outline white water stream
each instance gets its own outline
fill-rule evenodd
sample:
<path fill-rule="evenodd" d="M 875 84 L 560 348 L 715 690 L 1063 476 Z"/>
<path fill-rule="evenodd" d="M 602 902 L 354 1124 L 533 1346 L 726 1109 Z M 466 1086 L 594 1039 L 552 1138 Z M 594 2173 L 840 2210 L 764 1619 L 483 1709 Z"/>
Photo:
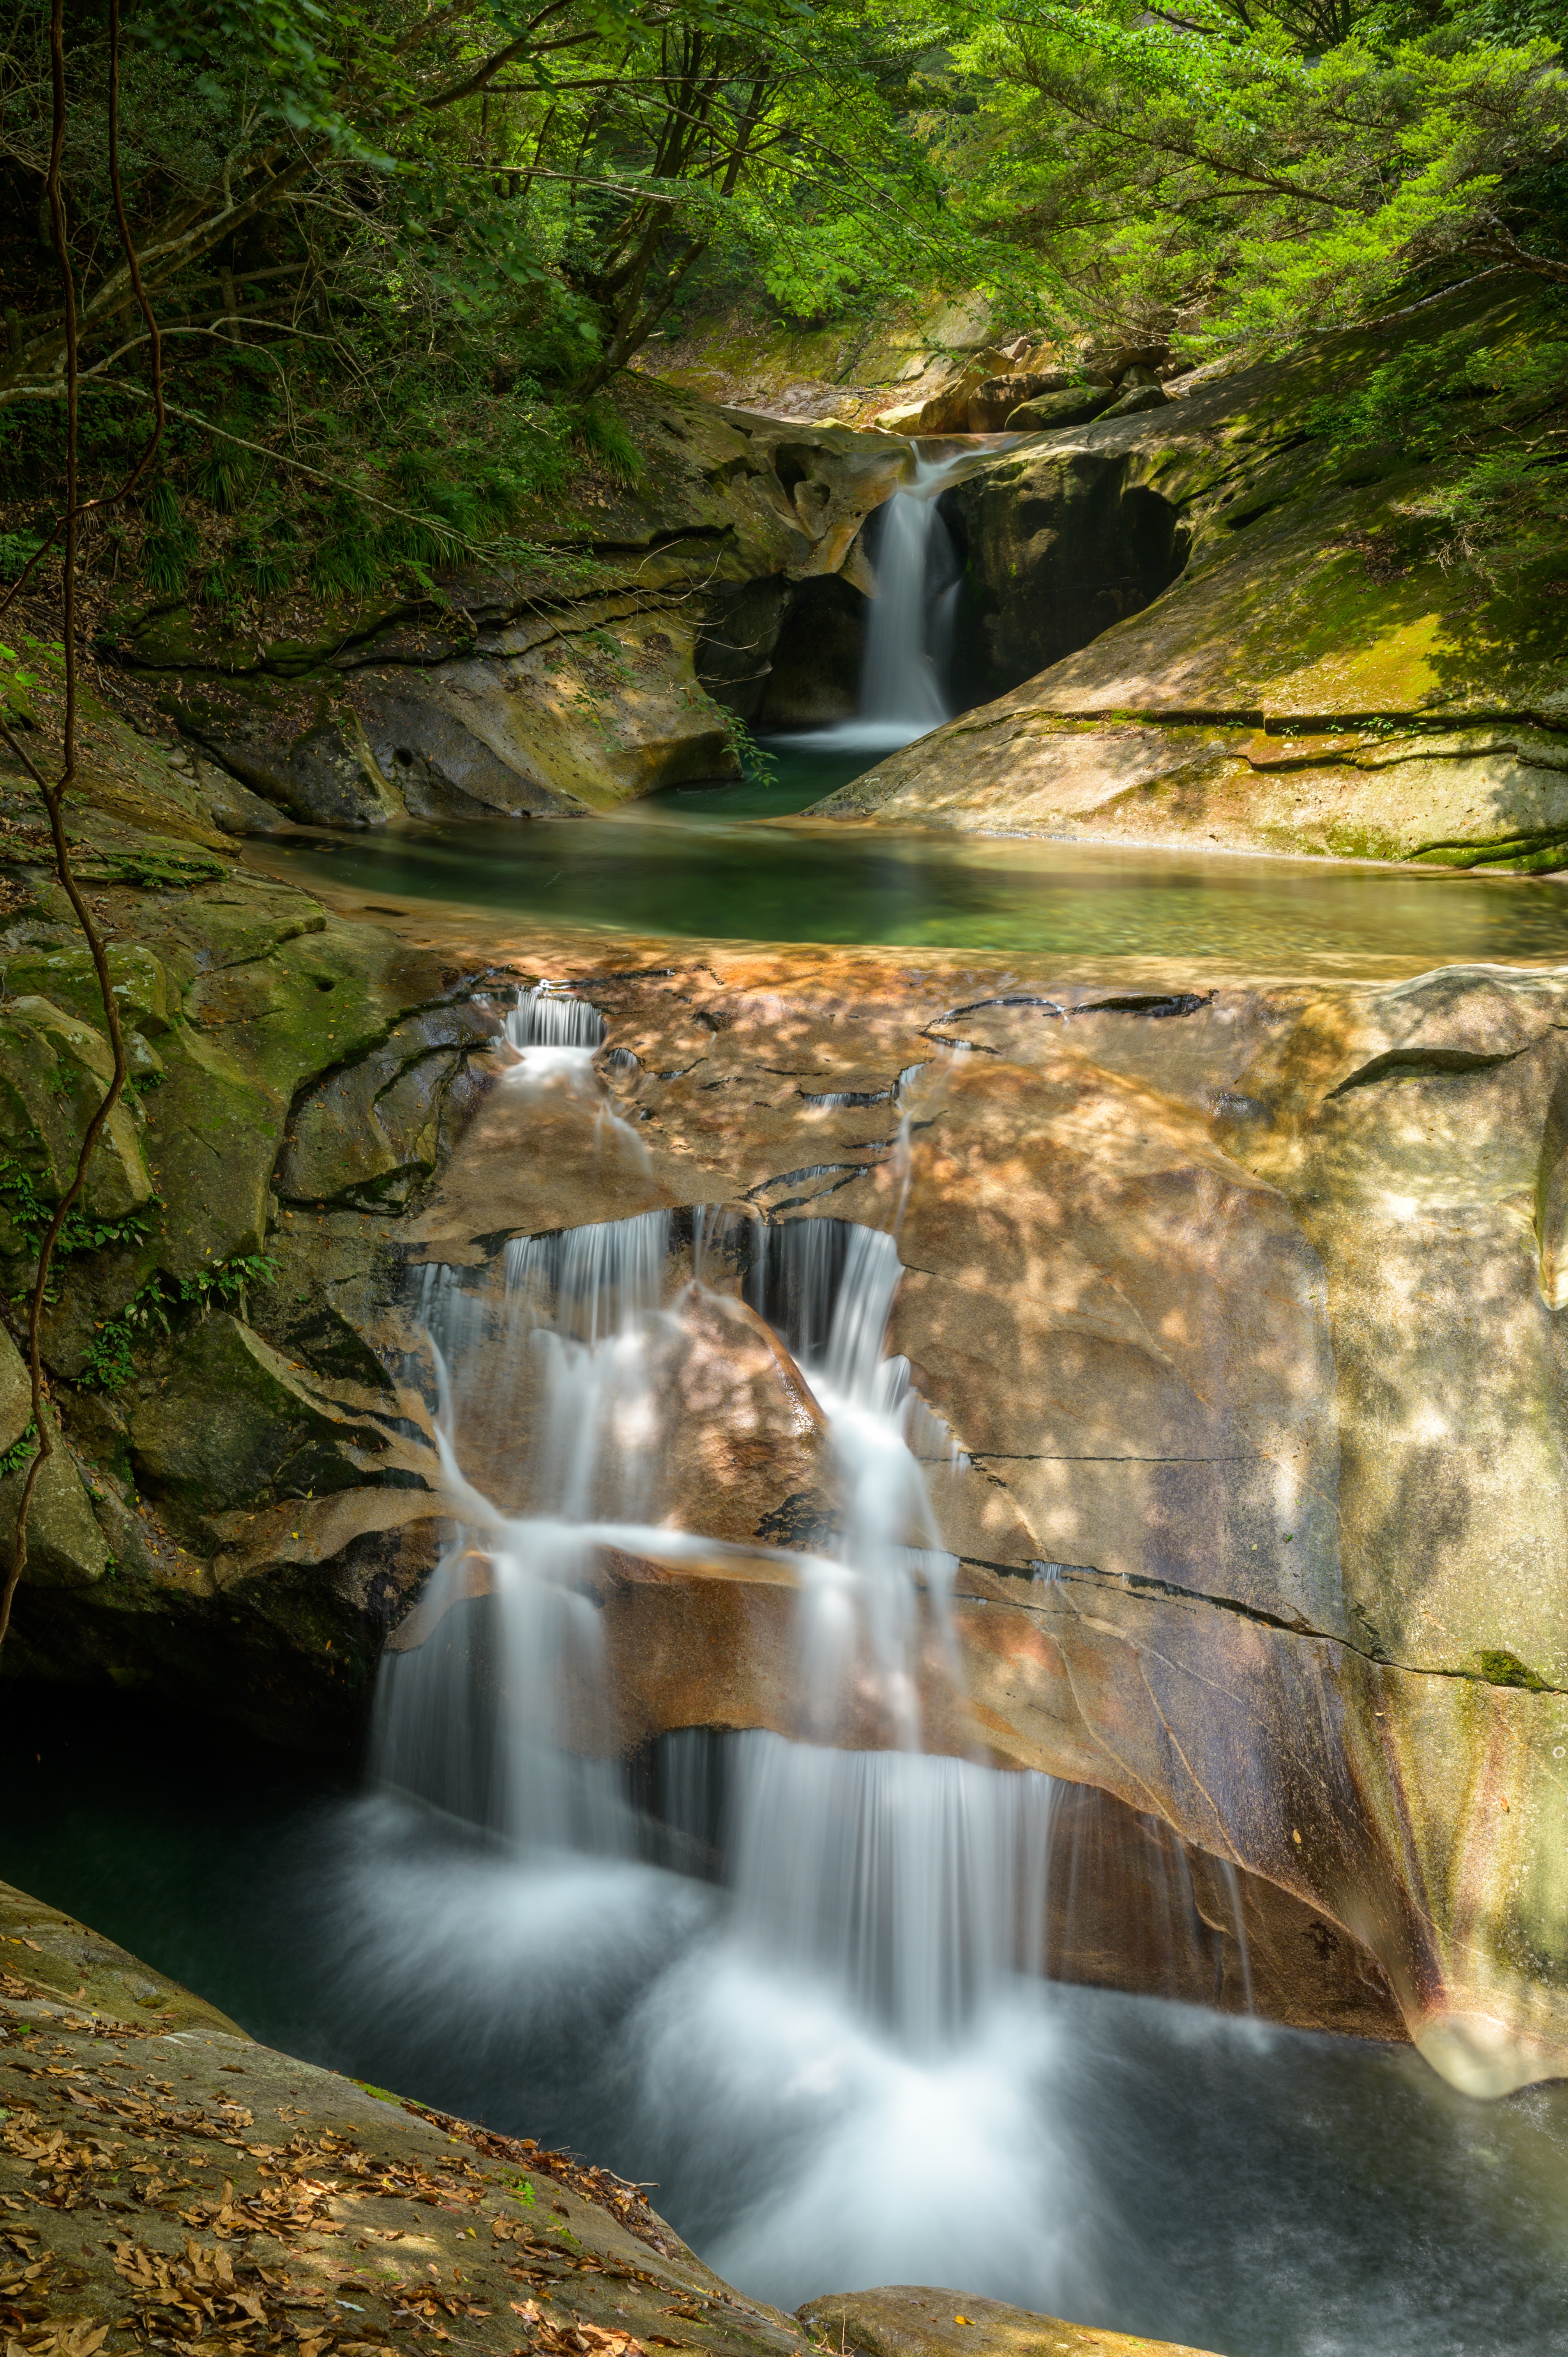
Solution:
<path fill-rule="evenodd" d="M 426 1641 L 384 1661 L 373 1740 L 382 1784 L 486 1829 L 501 1846 L 377 1877 L 370 1975 L 381 2003 L 486 2017 L 504 2084 L 514 2041 L 574 2052 L 575 2116 L 607 2100 L 604 2156 L 650 2156 L 704 2256 L 747 2290 L 791 2305 L 815 2292 L 888 2281 L 944 2282 L 1074 2314 L 1114 2304 L 1084 2242 L 1069 2165 L 1053 2140 L 1048 2089 L 1063 2058 L 1045 1993 L 1047 1886 L 1058 1790 L 1050 1780 L 921 1751 L 921 1680 L 958 1671 L 947 1623 L 954 1560 L 940 1547 L 922 1465 L 940 1457 L 940 1432 L 885 1340 L 900 1268 L 891 1237 L 832 1219 L 765 1225 L 700 1212 L 691 1222 L 693 1278 L 672 1289 L 673 1217 L 659 1212 L 506 1246 L 500 1284 L 446 1268 L 424 1272 L 424 1314 L 440 1370 L 442 1448 L 465 1517 L 428 1595 Z M 798 1578 L 795 1658 L 802 1740 L 692 1729 L 659 1747 L 659 1855 L 699 1867 L 699 1879 L 648 1863 L 650 1837 L 614 1749 L 614 1696 L 606 1692 L 595 1565 L 606 1545 L 669 1563 L 720 1542 L 678 1526 L 660 1368 L 706 1272 L 736 1271 L 737 1232 L 749 1248 L 743 1291 L 789 1346 L 827 1417 L 836 1497 L 832 1524 L 779 1558 Z M 519 1026 L 523 1058 L 592 1054 L 585 1011 L 536 996 Z M 889 1748 L 871 1752 L 836 1748 L 853 1703 L 863 1726 L 869 1695 Z"/>
<path fill-rule="evenodd" d="M 874 565 L 877 593 L 870 599 L 857 709 L 853 719 L 786 740 L 823 753 L 892 751 L 935 729 L 953 716 L 945 688 L 962 573 L 956 550 L 938 504 L 941 490 L 965 453 L 926 458 L 916 443 L 909 481 L 886 502 L 875 519 Z"/>
<path fill-rule="evenodd" d="M 854 2005 L 921 2047 L 955 2032 L 1015 1964 L 1038 1969 L 1051 1794 L 1049 1781 L 921 1755 L 920 1674 L 934 1661 L 959 1675 L 947 1618 L 954 1559 L 942 1550 L 908 1426 L 919 1406 L 904 1361 L 885 1356 L 886 1329 L 901 1271 L 892 1237 L 845 1222 L 807 1220 L 757 1232 L 746 1289 L 780 1323 L 827 1417 L 837 1504 L 832 1530 L 778 1557 L 796 1582 L 796 1714 L 811 1745 L 751 1735 L 728 1745 L 723 1846 L 736 1894 L 735 1936 L 824 1976 Z M 442 1266 L 424 1271 L 423 1309 L 439 1372 L 441 1448 L 465 1514 L 425 1602 L 435 1633 L 417 1651 L 388 1656 L 378 1698 L 375 1758 L 381 1778 L 531 1847 L 628 1856 L 634 1841 L 615 1749 L 615 1699 L 606 1690 L 595 1570 L 606 1544 L 672 1563 L 724 1542 L 674 1526 L 658 1369 L 682 1312 L 682 1296 L 665 1302 L 671 1218 L 658 1213 L 509 1244 L 499 1299 Z M 585 1008 L 532 999 L 524 1056 L 588 1055 Z M 886 1727 L 890 1750 L 870 1755 L 833 1749 L 852 1707 Z M 694 1260 L 699 1272 L 725 1240 L 721 1221 L 697 1215 Z M 536 1038 L 546 1006 L 549 1022 L 585 1034 L 576 1046 Z M 494 1603 L 478 1621 L 467 1609 L 479 1566 Z M 483 1488 L 472 1472 L 477 1452 L 493 1468 Z"/>

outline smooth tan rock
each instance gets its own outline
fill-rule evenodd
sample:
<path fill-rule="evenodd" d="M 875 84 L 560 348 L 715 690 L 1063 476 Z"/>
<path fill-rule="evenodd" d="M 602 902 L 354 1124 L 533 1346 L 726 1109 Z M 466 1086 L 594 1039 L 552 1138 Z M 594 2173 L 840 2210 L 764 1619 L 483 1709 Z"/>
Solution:
<path fill-rule="evenodd" d="M 1568 544 L 1556 511 L 1520 519 L 1476 563 L 1459 559 L 1432 524 L 1432 501 L 1458 480 L 1465 459 L 1425 465 L 1391 451 L 1352 467 L 1324 432 L 1314 404 L 1428 335 L 1471 333 L 1500 350 L 1524 351 L 1538 335 L 1535 290 L 1508 279 L 1454 292 L 1441 306 L 1323 342 L 1292 361 L 1201 383 L 1173 405 L 1149 386 L 1095 420 L 984 464 L 950 494 L 982 528 L 967 634 L 992 651 L 990 669 L 970 653 L 966 695 L 1008 691 L 908 748 L 818 805 L 821 815 L 989 832 L 1531 869 L 1568 865 L 1568 708 L 1562 694 L 1568 619 L 1560 593 Z M 1074 640 L 1057 626 L 1073 618 L 1047 567 L 1040 586 L 1010 542 L 1038 534 L 1048 521 L 1061 534 L 1064 578 L 1081 573 L 1101 594 L 1099 609 Z M 1103 508 L 1112 499 L 1165 511 L 1174 560 L 1153 580 L 1129 527 L 1121 567 L 1105 565 Z M 1008 420 L 1043 425 L 1053 396 Z M 1024 680 L 1031 642 L 1044 669 Z"/>
<path fill-rule="evenodd" d="M 941 2289 L 902 2286 L 849 2294 L 822 2296 L 798 2311 L 810 2329 L 826 2337 L 828 2347 L 862 2352 L 864 2357 L 959 2357 L 961 2352 L 983 2352 L 985 2357 L 1206 2357 L 1206 2353 L 1170 2343 L 1075 2324 L 971 2295 Z"/>

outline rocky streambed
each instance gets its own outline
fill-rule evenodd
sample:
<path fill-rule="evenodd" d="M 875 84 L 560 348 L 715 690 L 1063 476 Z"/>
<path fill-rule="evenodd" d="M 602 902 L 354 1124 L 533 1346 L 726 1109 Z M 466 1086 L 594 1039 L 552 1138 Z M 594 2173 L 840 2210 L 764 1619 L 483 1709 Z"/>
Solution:
<path fill-rule="evenodd" d="M 143 1680 L 175 1698 L 223 1692 L 226 1709 L 273 1736 L 356 1741 L 381 1651 L 422 1636 L 419 1599 L 453 1510 L 421 1319 L 423 1272 L 446 1267 L 485 1317 L 503 1284 L 507 1240 L 571 1232 L 662 1209 L 679 1240 L 700 1211 L 729 1206 L 727 1282 L 737 1296 L 757 1240 L 786 1222 L 897 1229 L 893 1343 L 968 1469 L 932 1468 L 941 1542 L 958 1561 L 961 1697 L 933 1674 L 927 1697 L 935 1746 L 1046 1769 L 1170 1827 L 1193 1861 L 1222 1983 L 1234 1907 L 1211 1862 L 1241 1870 L 1263 2003 L 1289 2018 L 1388 2029 L 1394 2010 L 1440 2069 L 1488 2092 L 1562 2069 L 1562 1428 L 1556 1408 L 1564 995 L 1550 970 L 1449 970 L 1379 983 L 1086 981 L 1024 961 L 460 937 L 411 913 L 407 939 L 239 870 L 174 891 L 119 882 L 102 894 L 112 920 L 134 897 L 135 946 L 123 953 L 134 1036 L 158 1061 L 92 1210 L 107 1224 L 162 1198 L 144 1233 L 118 1233 L 70 1262 L 47 1346 L 70 1453 L 59 1459 L 19 1600 L 11 1673 Z M 789 1643 L 789 1534 L 805 1545 L 830 1505 L 832 1469 L 802 1383 L 742 1300 L 690 1297 L 667 1393 L 670 1524 L 745 1544 L 786 1533 L 761 1577 L 619 1556 L 605 1565 L 600 1597 L 623 1749 L 688 1725 L 801 1731 Z M 593 1007 L 606 1026 L 586 1086 L 579 1071 L 521 1091 L 505 1079 L 504 1004 L 542 974 Z M 95 1053 L 80 953 L 37 940 L 13 950 L 16 1040 Z M 105 1387 L 102 1335 L 130 1353 L 126 1380 Z M 40 1093 L 39 1129 L 70 1120 L 73 1099 Z M 14 1355 L 8 1441 L 27 1420 Z"/>
<path fill-rule="evenodd" d="M 59 1449 L 40 1487 L 4 1669 L 83 1711 L 111 1684 L 297 1746 L 358 1753 L 379 1674 L 493 1629 L 499 1548 L 443 1562 L 479 1490 L 503 1519 L 539 1508 L 516 1437 L 548 1408 L 510 1326 L 520 1251 L 535 1275 L 656 1227 L 660 1380 L 636 1446 L 659 1465 L 657 1494 L 581 1579 L 606 1673 L 582 1749 L 648 1772 L 671 1738 L 811 1738 L 822 1725 L 797 1639 L 802 1592 L 842 1537 L 838 1445 L 805 1348 L 769 1310 L 768 1267 L 807 1230 L 826 1261 L 889 1237 L 900 1268 L 886 1346 L 908 1365 L 931 1527 L 895 1534 L 953 1570 L 910 1655 L 925 1753 L 1061 1780 L 1062 1858 L 1095 1852 L 1094 1891 L 1067 1874 L 1039 1893 L 1058 1975 L 1415 2045 L 1455 2089 L 1493 2098 L 1568 2072 L 1563 1339 L 1568 1295 L 1568 985 L 1554 952 L 1477 964 L 1383 952 L 1311 978 L 1280 962 L 650 938 L 334 889 L 236 840 L 477 818 L 574 828 L 655 787 L 736 770 L 737 728 L 843 717 L 875 576 L 862 526 L 900 479 L 902 446 L 640 394 L 660 468 L 609 502 L 574 563 L 352 615 L 278 617 L 240 639 L 178 611 L 123 617 L 85 711 L 89 756 L 70 813 L 133 1052 L 134 1086 L 96 1153 L 43 1329 Z M 1176 402 L 966 455 L 942 500 L 968 555 L 957 649 L 972 709 L 832 798 L 822 819 L 1556 869 L 1563 854 L 1559 536 L 1550 516 L 1455 604 L 1442 563 L 1393 560 L 1413 486 L 1399 455 L 1354 479 L 1308 415 L 1325 382 L 1388 348 L 1371 330 L 1299 362 L 1195 389 Z M 356 2179 L 446 2166 L 433 2205 L 489 2221 L 489 2316 L 551 2351 L 687 2345 L 574 2276 L 709 2303 L 582 2212 L 570 2298 L 500 2297 L 521 2222 L 468 2130 L 373 2112 L 338 2087 L 310 2096 L 349 2115 L 285 2164 L 240 2136 L 228 2214 L 162 2201 L 206 2126 L 138 2111 L 157 2223 L 117 2256 L 19 2237 L 10 2288 L 29 2357 L 89 2357 L 109 2306 L 49 2307 L 84 2276 L 265 2346 L 304 2280 L 265 2246 L 241 2282 L 227 2247 L 343 2145 Z M 2 780 L 0 1275 L 16 1299 L 110 1066 L 93 977 L 19 780 Z M 41 1995 L 22 1955 L 8 2050 L 60 2032 L 5 2123 L 27 2206 L 92 2208 L 113 2135 L 70 2137 L 59 2103 L 113 2111 L 92 2041 L 145 2039 L 108 1996 Z M 880 2309 L 725 2323 L 783 2347 L 828 2330 L 879 2357 L 963 2335 L 903 2291 Z M 471 1395 L 505 1392 L 508 1418 L 451 1426 L 430 1339 L 436 1295 L 467 1321 Z M 0 1332 L 0 1531 L 14 1528 L 31 1405 L 14 1332 Z M 301 2212 L 312 2298 L 366 2313 L 330 2275 L 338 2184 Z M 841 1746 L 897 1748 L 886 1692 L 866 1684 L 834 1723 Z M 519 1059 L 508 1025 L 530 993 L 554 1009 L 566 1055 Z M 1516 296 L 1462 298 L 1495 338 L 1529 329 Z M 305 2067 L 248 2054 L 213 2066 L 295 2091 Z M 1183 1938 L 1128 1936 L 1176 1888 Z M 400 2282 L 404 2331 L 456 2332 Z M 468 2270 L 456 2243 L 420 2271 Z M 987 2314 L 993 2338 L 1047 2329 Z"/>
<path fill-rule="evenodd" d="M 565 2357 L 644 2357 L 653 2349 L 787 2357 L 825 2348 L 946 2352 L 975 2328 L 1010 2347 L 1097 2357 L 1178 2349 L 946 2293 L 860 2292 L 812 2302 L 795 2318 L 739 2295 L 697 2259 L 634 2186 L 562 2154 L 427 2109 L 266 2048 L 212 2007 L 70 1918 L 0 1883 L 0 2298 L 13 2346 L 83 2357 L 179 2342 L 255 2352 L 295 2348 L 356 2357 L 451 2343 L 508 2352 L 521 2343 Z"/>

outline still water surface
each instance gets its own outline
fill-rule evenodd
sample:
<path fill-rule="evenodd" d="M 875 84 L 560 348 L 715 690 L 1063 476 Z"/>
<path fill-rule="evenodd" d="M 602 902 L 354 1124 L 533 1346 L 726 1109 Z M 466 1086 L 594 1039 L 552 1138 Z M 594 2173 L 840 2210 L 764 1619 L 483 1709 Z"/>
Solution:
<path fill-rule="evenodd" d="M 600 820 L 489 823 L 411 829 L 267 848 L 263 857 L 306 882 L 330 879 L 353 891 L 450 903 L 509 918 L 666 937 L 913 946 L 1088 958 L 1221 961 L 1238 971 L 1326 974 L 1454 963 L 1568 959 L 1568 888 L 1552 879 L 1503 877 L 882 829 L 822 823 L 773 825 L 863 771 L 875 756 L 865 748 L 822 752 L 798 739 L 777 746 L 771 781 L 674 790 Z"/>
<path fill-rule="evenodd" d="M 0 1725 L 0 1875 L 79 1914 L 283 2048 L 513 2131 L 564 2144 L 655 2187 L 653 2201 L 712 2264 L 750 2292 L 783 2303 L 880 2282 L 929 2282 L 1243 2357 L 1568 2357 L 1568 2085 L 1530 2090 L 1493 2106 L 1455 2095 L 1408 2050 L 1294 2033 L 1151 2001 L 1023 1981 L 941 2053 L 911 2053 L 829 1987 L 779 1970 L 736 1941 L 725 1891 L 629 1860 L 522 1858 L 393 1799 L 116 1699 L 85 1732 L 54 1707 L 13 1697 Z M 1558 883 L 869 831 L 769 826 L 864 770 L 869 753 L 792 745 L 766 785 L 689 789 L 612 820 L 423 829 L 266 851 L 299 877 L 541 921 L 716 939 L 903 944 L 1087 958 L 1170 958 L 1296 974 L 1568 956 L 1568 903 Z"/>
<path fill-rule="evenodd" d="M 935 2282 L 1239 2357 L 1564 2357 L 1568 2340 L 1568 2085 L 1530 2090 L 1490 2106 L 1455 2094 L 1408 2050 L 1273 2029 L 1176 2006 L 1025 1983 L 967 2039 L 931 2057 L 903 2050 L 827 1990 L 779 1974 L 727 1943 L 725 1893 L 644 1865 L 580 1859 L 529 1864 L 400 1804 L 251 1748 L 242 1738 L 110 1702 L 85 1732 L 52 1706 L 16 1698 L 0 1732 L 0 1875 L 77 1913 L 285 2049 L 657 2181 L 653 2201 L 710 2261 L 747 2289 L 782 2302 L 879 2282 Z"/>

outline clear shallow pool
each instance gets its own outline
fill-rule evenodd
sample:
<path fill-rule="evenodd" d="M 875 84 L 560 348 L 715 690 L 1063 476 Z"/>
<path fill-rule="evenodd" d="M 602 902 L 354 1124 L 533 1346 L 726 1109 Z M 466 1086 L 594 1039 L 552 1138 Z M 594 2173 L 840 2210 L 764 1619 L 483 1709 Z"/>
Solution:
<path fill-rule="evenodd" d="M 1568 2085 L 1480 2105 L 1449 2091 L 1409 2050 L 1291 2033 L 1096 1992 L 1020 1985 L 971 2037 L 926 2058 L 900 2050 L 830 1991 L 780 1975 L 734 1941 L 722 1892 L 640 1865 L 575 1860 L 531 1867 L 392 1803 L 249 1748 L 229 1731 L 164 1722 L 117 1700 L 94 1710 L 91 1734 L 62 1736 L 59 1699 L 11 1695 L 0 1742 L 0 1875 L 68 1908 L 211 1997 L 274 2043 L 499 2125 L 564 2143 L 639 2179 L 703 2255 L 747 2288 L 785 2302 L 880 2281 L 934 2281 L 1241 2357 L 1561 2357 L 1568 2349 Z"/>
<path fill-rule="evenodd" d="M 1491 877 L 1072 844 L 810 824 L 770 826 L 864 770 L 874 755 L 852 745 L 824 751 L 799 739 L 775 747 L 777 770 L 767 781 L 674 790 L 607 819 L 456 824 L 266 847 L 263 859 L 305 881 L 331 879 L 350 891 L 449 903 L 537 922 L 710 940 L 905 945 L 1056 956 L 1221 962 L 1237 971 L 1332 974 L 1452 963 L 1568 959 L 1568 888 L 1552 879 Z"/>

